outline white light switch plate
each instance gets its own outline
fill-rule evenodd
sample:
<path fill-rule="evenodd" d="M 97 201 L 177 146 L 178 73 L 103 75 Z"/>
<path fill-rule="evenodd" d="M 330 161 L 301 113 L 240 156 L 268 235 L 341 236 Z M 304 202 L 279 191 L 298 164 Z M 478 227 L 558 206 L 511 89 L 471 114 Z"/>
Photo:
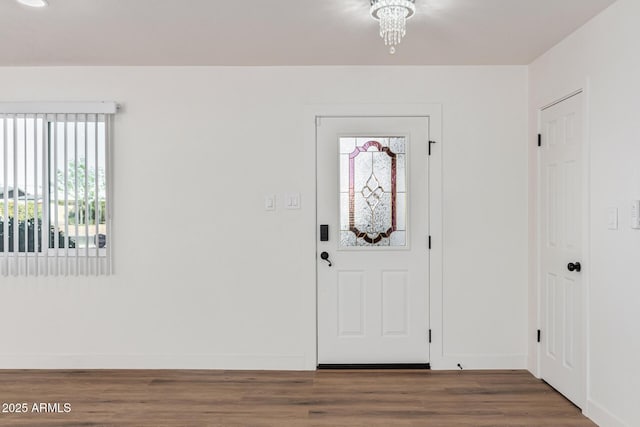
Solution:
<path fill-rule="evenodd" d="M 607 225 L 609 230 L 617 230 L 618 228 L 618 208 L 614 207 L 610 207 L 608 210 L 608 221 Z"/>
<path fill-rule="evenodd" d="M 285 196 L 285 205 L 286 209 L 300 209 L 301 205 L 301 198 L 300 193 L 286 193 Z"/>
<path fill-rule="evenodd" d="M 264 207 L 266 211 L 274 211 L 276 208 L 276 196 L 274 195 L 266 195 L 264 198 Z"/>
<path fill-rule="evenodd" d="M 636 229 L 640 229 L 640 200 L 633 200 L 631 206 L 631 228 Z"/>

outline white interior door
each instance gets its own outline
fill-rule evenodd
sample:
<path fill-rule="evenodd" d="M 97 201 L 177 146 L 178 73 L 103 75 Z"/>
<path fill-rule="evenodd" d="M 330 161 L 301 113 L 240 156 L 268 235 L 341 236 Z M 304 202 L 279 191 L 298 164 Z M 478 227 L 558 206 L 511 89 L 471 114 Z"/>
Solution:
<path fill-rule="evenodd" d="M 428 141 L 429 117 L 328 117 L 317 120 L 318 290 L 318 364 L 387 364 L 414 363 L 425 364 L 429 362 L 428 312 L 429 302 L 429 224 Z M 321 253 L 326 253 L 328 259 L 324 260 Z M 326 237 L 321 227 L 326 226 Z"/>
<path fill-rule="evenodd" d="M 585 324 L 584 316 L 585 294 L 582 281 L 583 225 L 583 94 L 578 94 L 544 110 L 542 114 L 542 135 L 540 180 L 541 208 L 541 258 L 541 377 L 579 407 L 583 407 L 585 399 Z"/>

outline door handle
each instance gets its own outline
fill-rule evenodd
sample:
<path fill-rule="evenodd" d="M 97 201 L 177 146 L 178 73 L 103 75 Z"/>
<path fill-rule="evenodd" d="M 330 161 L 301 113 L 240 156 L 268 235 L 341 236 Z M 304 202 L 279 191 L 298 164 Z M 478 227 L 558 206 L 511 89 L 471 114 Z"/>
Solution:
<path fill-rule="evenodd" d="M 324 251 L 323 251 L 320 256 L 322 260 L 328 262 L 328 266 L 330 267 L 332 266 L 332 262 L 330 261 L 328 252 Z"/>
<path fill-rule="evenodd" d="M 569 263 L 567 267 L 569 271 L 574 272 L 572 271 L 580 272 L 581 270 L 581 266 L 580 262 L 577 262 L 573 263 Z"/>

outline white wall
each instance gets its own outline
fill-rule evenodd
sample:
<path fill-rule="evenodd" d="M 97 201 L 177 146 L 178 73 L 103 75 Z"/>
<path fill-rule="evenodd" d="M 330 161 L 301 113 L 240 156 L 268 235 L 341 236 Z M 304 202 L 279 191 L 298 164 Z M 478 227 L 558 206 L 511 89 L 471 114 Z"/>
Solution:
<path fill-rule="evenodd" d="M 0 278 L 0 324 L 4 325 L 0 347 L 0 368 L 81 367 L 299 369 L 314 369 L 315 356 L 314 303 L 315 271 L 315 209 L 313 148 L 305 138 L 304 107 L 309 104 L 368 103 L 443 103 L 444 222 L 444 354 L 451 364 L 460 360 L 468 367 L 526 367 L 527 217 L 526 124 L 527 67 L 460 67 L 164 68 L 70 68 L 0 68 L 1 100 L 115 100 L 125 106 L 116 119 L 114 227 L 115 275 L 108 277 Z M 264 212 L 263 194 L 301 191 L 302 210 Z"/>
<path fill-rule="evenodd" d="M 640 197 L 640 58 L 638 54 L 640 3 L 636 0 L 620 0 L 532 64 L 530 70 L 530 201 L 534 214 L 536 196 L 535 179 L 537 166 L 534 136 L 539 108 L 579 88 L 587 88 L 588 119 L 591 180 L 589 222 L 591 252 L 587 272 L 590 279 L 588 305 L 588 396 L 587 415 L 605 426 L 623 425 L 640 426 L 640 338 L 640 311 L 637 306 L 640 301 L 640 230 L 630 230 L 630 201 Z M 535 266 L 535 226 L 537 219 L 533 214 L 530 218 L 530 276 L 529 309 L 531 322 L 529 342 L 533 344 L 533 331 L 537 322 L 537 282 Z M 607 230 L 607 210 L 610 206 L 620 208 L 620 226 L 618 231 Z M 531 345 L 529 351 L 529 368 L 537 373 L 536 345 Z"/>

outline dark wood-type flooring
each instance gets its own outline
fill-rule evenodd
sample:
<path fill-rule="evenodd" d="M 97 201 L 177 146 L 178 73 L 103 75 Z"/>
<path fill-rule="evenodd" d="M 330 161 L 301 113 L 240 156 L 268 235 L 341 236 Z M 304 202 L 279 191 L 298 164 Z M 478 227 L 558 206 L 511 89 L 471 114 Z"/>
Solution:
<path fill-rule="evenodd" d="M 546 384 L 525 371 L 319 371 L 315 372 L 152 370 L 28 371 L 0 371 L 0 403 L 25 402 L 30 405 L 29 414 L 0 414 L 0 425 L 16 426 L 475 426 L 595 426 L 577 408 Z M 69 413 L 31 413 L 33 403 L 56 403 L 72 405 Z"/>

